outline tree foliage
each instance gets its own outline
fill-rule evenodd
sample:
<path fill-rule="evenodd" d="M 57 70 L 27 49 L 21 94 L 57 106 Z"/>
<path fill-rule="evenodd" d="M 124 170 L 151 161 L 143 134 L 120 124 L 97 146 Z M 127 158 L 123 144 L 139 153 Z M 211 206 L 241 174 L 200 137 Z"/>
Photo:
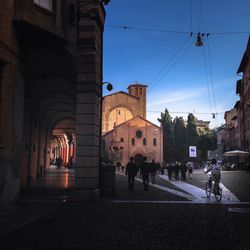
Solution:
<path fill-rule="evenodd" d="M 185 123 L 183 117 L 176 117 L 174 120 L 174 154 L 175 160 L 181 161 L 185 161 L 187 156 L 187 152 L 186 137 L 186 132 Z"/>
<path fill-rule="evenodd" d="M 196 126 L 195 119 L 194 115 L 190 113 L 188 116 L 187 123 L 186 132 L 187 146 L 197 146 L 198 142 L 198 135 Z"/>
<path fill-rule="evenodd" d="M 207 154 L 208 150 L 215 150 L 217 147 L 217 138 L 215 130 L 210 130 L 206 132 L 208 133 L 204 133 L 199 136 L 198 144 L 198 148 L 200 152 L 200 157 L 203 161 L 207 160 Z"/>
<path fill-rule="evenodd" d="M 186 127 L 183 117 L 177 117 L 173 120 L 169 113 L 167 107 L 164 112 L 161 113 L 161 118 L 157 119 L 161 124 L 163 131 L 163 145 L 164 161 L 167 162 L 180 161 L 184 161 L 188 160 L 188 156 L 189 146 L 196 146 L 199 160 L 207 160 L 207 150 L 215 150 L 217 146 L 217 140 L 216 131 L 208 129 L 208 128 L 197 130 L 196 123 L 196 119 L 193 114 L 189 114 L 188 117 Z"/>
<path fill-rule="evenodd" d="M 167 108 L 166 107 L 165 112 L 161 112 L 161 118 L 158 118 L 158 120 L 161 124 L 163 131 L 163 156 L 164 162 L 170 162 L 174 161 L 174 142 L 173 127 L 173 123 L 172 118 L 169 113 Z"/>

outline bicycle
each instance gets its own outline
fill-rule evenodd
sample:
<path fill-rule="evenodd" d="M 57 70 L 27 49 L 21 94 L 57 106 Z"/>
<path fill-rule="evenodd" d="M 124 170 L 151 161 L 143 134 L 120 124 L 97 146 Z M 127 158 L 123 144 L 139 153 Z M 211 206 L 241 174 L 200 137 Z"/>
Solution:
<path fill-rule="evenodd" d="M 220 201 L 222 198 L 222 189 L 219 185 L 219 182 L 214 180 L 213 180 L 210 188 L 209 182 L 210 181 L 206 182 L 206 185 L 205 189 L 207 198 L 211 198 L 210 197 L 213 190 L 213 193 L 217 201 Z"/>

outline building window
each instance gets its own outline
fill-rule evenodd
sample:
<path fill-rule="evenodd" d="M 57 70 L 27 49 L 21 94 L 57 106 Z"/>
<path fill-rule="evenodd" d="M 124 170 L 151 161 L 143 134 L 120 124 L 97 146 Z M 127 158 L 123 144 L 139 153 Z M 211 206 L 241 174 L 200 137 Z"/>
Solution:
<path fill-rule="evenodd" d="M 55 9 L 56 5 L 56 1 L 54 0 L 34 0 L 34 3 L 47 10 L 53 12 L 55 12 L 56 8 Z"/>
<path fill-rule="evenodd" d="M 155 137 L 153 140 L 153 145 L 156 146 L 157 144 L 157 139 Z"/>
<path fill-rule="evenodd" d="M 140 95 L 142 95 L 142 88 L 139 88 Z"/>
<path fill-rule="evenodd" d="M 138 139 L 142 138 L 142 131 L 141 130 L 137 130 L 136 132 L 136 136 Z"/>
<path fill-rule="evenodd" d="M 135 139 L 133 137 L 131 140 L 131 144 L 134 145 L 135 145 Z"/>
<path fill-rule="evenodd" d="M 143 145 L 146 146 L 147 144 L 146 138 L 143 138 Z"/>
<path fill-rule="evenodd" d="M 124 142 L 124 138 L 120 138 L 120 142 Z"/>

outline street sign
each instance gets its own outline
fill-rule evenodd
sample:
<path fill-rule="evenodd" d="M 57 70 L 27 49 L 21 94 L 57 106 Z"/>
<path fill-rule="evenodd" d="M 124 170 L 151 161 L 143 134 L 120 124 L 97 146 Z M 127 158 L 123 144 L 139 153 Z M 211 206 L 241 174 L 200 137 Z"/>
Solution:
<path fill-rule="evenodd" d="M 197 155 L 196 146 L 189 146 L 189 157 L 197 157 Z"/>

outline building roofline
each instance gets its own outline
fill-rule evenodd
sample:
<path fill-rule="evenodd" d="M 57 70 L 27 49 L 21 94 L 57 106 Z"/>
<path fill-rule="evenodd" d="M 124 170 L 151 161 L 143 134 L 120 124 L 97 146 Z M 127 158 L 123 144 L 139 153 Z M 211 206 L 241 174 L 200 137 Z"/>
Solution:
<path fill-rule="evenodd" d="M 102 98 L 105 98 L 119 93 L 122 94 L 129 95 L 127 96 L 137 99 L 137 100 L 141 99 L 137 97 L 123 91 L 118 91 L 120 92 L 116 92 L 108 95 L 106 95 Z"/>
<path fill-rule="evenodd" d="M 147 120 L 140 116 L 135 116 L 137 117 L 134 117 L 118 125 L 114 128 L 111 130 L 103 134 L 102 136 L 105 136 L 110 133 L 114 131 L 114 129 L 115 129 L 122 126 L 123 125 L 124 125 L 129 122 L 131 122 L 131 121 L 136 119 L 139 118 L 154 126 L 158 128 L 162 128 L 153 123 Z"/>
<path fill-rule="evenodd" d="M 246 49 L 241 60 L 239 67 L 237 71 L 237 74 L 243 72 L 247 62 L 249 60 L 250 48 L 250 34 L 249 36 Z"/>
<path fill-rule="evenodd" d="M 135 84 L 131 84 L 126 88 L 128 89 L 133 86 L 138 87 L 148 87 L 148 86 L 144 84 L 134 83 Z"/>

